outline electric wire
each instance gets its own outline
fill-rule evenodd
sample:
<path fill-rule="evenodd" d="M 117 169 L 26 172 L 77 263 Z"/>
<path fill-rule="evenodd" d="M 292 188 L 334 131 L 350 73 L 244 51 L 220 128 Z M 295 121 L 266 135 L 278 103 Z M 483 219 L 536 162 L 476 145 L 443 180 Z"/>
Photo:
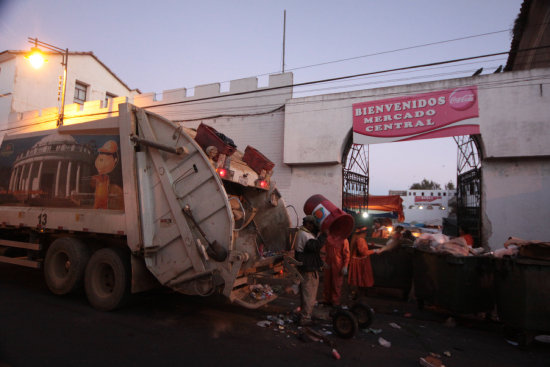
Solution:
<path fill-rule="evenodd" d="M 379 76 L 386 73 L 393 73 L 445 65 L 467 61 L 476 60 L 513 53 L 510 51 L 501 52 L 455 59 L 441 61 L 429 63 L 382 70 L 351 75 L 324 79 L 281 86 L 264 88 L 262 89 L 225 94 L 194 99 L 164 103 L 140 107 L 147 109 L 185 104 L 197 104 L 206 101 L 217 100 L 221 98 L 248 95 L 255 93 L 262 92 L 285 89 L 292 89 L 317 84 L 328 83 L 352 79 L 356 79 L 362 77 Z M 56 121 L 57 117 L 53 119 L 15 127 L 0 129 L 0 131 L 8 131 L 51 122 Z M 108 111 L 74 116 L 66 116 L 65 119 L 78 118 L 112 114 L 114 111 Z M 537 50 L 541 50 L 550 48 L 550 46 L 539 46 L 515 51 L 516 53 Z"/>

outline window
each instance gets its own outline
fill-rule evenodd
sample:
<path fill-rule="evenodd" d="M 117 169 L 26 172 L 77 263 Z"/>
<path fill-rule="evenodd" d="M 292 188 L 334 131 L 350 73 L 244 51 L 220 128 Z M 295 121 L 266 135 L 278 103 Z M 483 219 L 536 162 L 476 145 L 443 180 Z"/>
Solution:
<path fill-rule="evenodd" d="M 77 81 L 75 84 L 74 101 L 74 103 L 80 104 L 84 104 L 87 98 L 87 91 L 88 85 L 85 84 Z"/>
<path fill-rule="evenodd" d="M 443 196 L 446 196 L 446 192 L 445 193 L 444 191 Z"/>
<path fill-rule="evenodd" d="M 112 100 L 117 97 L 117 96 L 111 93 L 107 92 L 106 91 L 103 108 L 107 108 L 111 103 L 112 105 Z"/>

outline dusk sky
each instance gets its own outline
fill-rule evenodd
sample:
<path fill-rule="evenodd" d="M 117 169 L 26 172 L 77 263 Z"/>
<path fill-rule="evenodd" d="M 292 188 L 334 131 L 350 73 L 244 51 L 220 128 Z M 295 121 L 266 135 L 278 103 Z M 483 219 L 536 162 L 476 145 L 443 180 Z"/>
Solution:
<path fill-rule="evenodd" d="M 268 74 L 282 72 L 283 11 L 287 11 L 285 71 L 293 71 L 295 84 L 305 82 L 506 51 L 510 49 L 513 23 L 519 12 L 522 0 L 370 0 L 348 1 L 306 0 L 252 1 L 176 0 L 160 1 L 0 0 L 0 50 L 28 50 L 27 37 L 36 37 L 40 40 L 73 51 L 91 51 L 130 87 L 145 93 L 177 88 L 192 88 L 197 85 L 221 82 L 258 75 L 261 85 L 266 85 Z M 456 182 L 457 147 L 452 138 L 413 142 L 370 145 L 370 194 L 385 195 L 389 189 L 406 189 L 414 182 L 427 178 L 443 185 L 450 181 Z M 485 73 L 492 73 L 498 66 L 506 64 L 506 55 L 450 67 L 425 69 L 404 73 L 389 73 L 377 78 L 362 78 L 297 88 L 293 92 L 296 97 L 468 76 L 483 66 Z"/>

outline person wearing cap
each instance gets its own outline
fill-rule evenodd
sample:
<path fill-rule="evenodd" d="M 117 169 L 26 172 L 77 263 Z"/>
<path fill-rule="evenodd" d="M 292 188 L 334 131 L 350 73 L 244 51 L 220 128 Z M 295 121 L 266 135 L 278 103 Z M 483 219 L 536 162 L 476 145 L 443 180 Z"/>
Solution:
<path fill-rule="evenodd" d="M 344 277 L 348 275 L 348 267 L 350 259 L 350 254 L 349 243 L 346 238 L 338 237 L 329 234 L 327 238 L 325 249 L 326 253 L 325 261 L 326 265 L 324 272 L 324 280 L 323 287 L 324 303 L 336 307 L 340 306 L 340 301 Z"/>
<path fill-rule="evenodd" d="M 97 175 L 92 176 L 92 187 L 95 187 L 94 200 L 94 209 L 124 209 L 123 198 L 123 193 L 121 187 L 111 182 L 109 174 L 114 170 L 118 162 L 118 146 L 116 142 L 112 140 L 108 140 L 102 147 L 98 149 L 98 155 L 95 161 L 95 166 L 98 172 Z"/>
<path fill-rule="evenodd" d="M 300 296 L 301 300 L 300 315 L 300 324 L 305 325 L 310 324 L 313 310 L 316 300 L 319 283 L 319 271 L 321 270 L 323 263 L 320 256 L 320 251 L 324 244 L 325 234 L 321 234 L 318 239 L 315 234 L 318 228 L 316 219 L 313 215 L 309 215 L 303 218 L 303 224 L 297 233 L 294 248 L 296 260 L 302 263 L 298 268 L 304 280 L 300 284 Z"/>
<path fill-rule="evenodd" d="M 374 284 L 374 278 L 370 259 L 370 255 L 377 254 L 380 250 L 370 250 L 365 239 L 367 232 L 367 227 L 363 226 L 356 229 L 351 239 L 350 250 L 351 254 L 348 279 L 348 285 L 360 288 L 372 287 Z"/>

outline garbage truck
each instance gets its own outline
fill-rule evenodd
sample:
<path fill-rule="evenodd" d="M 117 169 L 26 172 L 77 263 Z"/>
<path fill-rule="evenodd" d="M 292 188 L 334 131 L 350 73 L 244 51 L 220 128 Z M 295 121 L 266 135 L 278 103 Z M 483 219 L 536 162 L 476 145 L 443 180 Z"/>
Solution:
<path fill-rule="evenodd" d="M 99 310 L 112 310 L 121 307 L 130 294 L 148 290 L 160 285 L 184 294 L 206 296 L 217 292 L 247 308 L 257 308 L 277 297 L 259 287 L 250 286 L 257 274 L 275 274 L 288 259 L 283 255 L 289 244 L 290 221 L 283 199 L 271 180 L 274 164 L 255 148 L 248 145 L 244 152 L 237 150 L 232 139 L 203 123 L 196 129 L 185 128 L 149 111 L 127 103 L 119 105 L 118 116 L 65 125 L 42 131 L 39 125 L 33 125 L 32 131 L 5 136 L 0 147 L 0 262 L 42 269 L 49 291 L 62 296 L 83 287 L 89 303 Z"/>

